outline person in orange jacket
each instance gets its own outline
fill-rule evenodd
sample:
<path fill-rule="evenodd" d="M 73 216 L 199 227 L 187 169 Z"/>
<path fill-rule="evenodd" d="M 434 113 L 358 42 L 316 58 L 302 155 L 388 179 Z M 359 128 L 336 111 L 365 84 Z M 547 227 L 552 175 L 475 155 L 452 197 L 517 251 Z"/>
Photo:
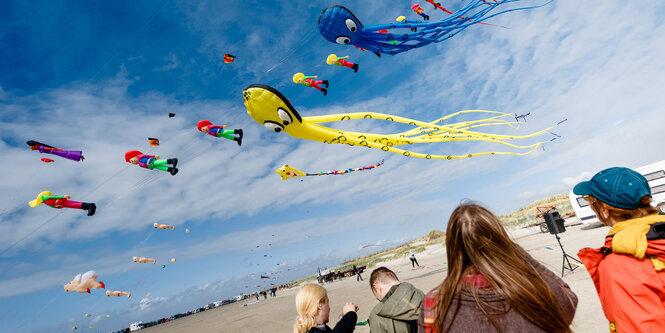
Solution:
<path fill-rule="evenodd" d="M 596 249 L 586 248 L 579 251 L 578 255 L 589 272 L 597 290 L 605 315 L 609 321 L 610 332 L 665 332 L 665 216 L 659 215 L 657 210 L 651 206 L 651 189 L 646 178 L 640 174 L 628 168 L 614 167 L 599 172 L 588 181 L 581 182 L 574 187 L 573 192 L 578 195 L 586 196 L 591 208 L 596 214 L 600 221 L 611 228 L 603 247 Z"/>

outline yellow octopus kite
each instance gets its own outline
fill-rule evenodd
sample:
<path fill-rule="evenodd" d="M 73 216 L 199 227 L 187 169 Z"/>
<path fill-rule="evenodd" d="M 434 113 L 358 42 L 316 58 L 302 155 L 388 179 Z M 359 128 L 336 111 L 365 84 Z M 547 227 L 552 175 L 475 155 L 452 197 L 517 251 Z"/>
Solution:
<path fill-rule="evenodd" d="M 285 132 L 296 138 L 318 141 L 330 144 L 343 144 L 375 148 L 408 156 L 430 159 L 458 159 L 484 155 L 526 155 L 532 153 L 541 145 L 549 141 L 544 141 L 522 146 L 510 143 L 505 140 L 530 138 L 547 132 L 564 121 L 543 130 L 531 134 L 520 136 L 494 134 L 478 132 L 471 129 L 487 126 L 507 125 L 514 128 L 518 121 L 508 121 L 503 118 L 516 118 L 513 115 L 497 111 L 471 110 L 460 111 L 438 119 L 429 123 L 402 117 L 373 112 L 361 113 L 350 113 L 305 117 L 301 117 L 286 97 L 270 86 L 259 84 L 252 84 L 243 91 L 244 103 L 248 113 L 258 123 L 275 132 Z M 396 148 L 395 146 L 419 143 L 446 142 L 451 141 L 482 141 L 500 144 L 518 149 L 527 150 L 520 152 L 484 152 L 462 155 L 435 155 L 419 153 Z M 363 133 L 340 130 L 318 125 L 320 123 L 365 118 L 382 119 L 417 126 L 413 129 L 395 134 L 381 134 Z M 491 118 L 447 124 L 440 124 L 445 120 L 464 113 L 480 113 L 496 115 Z"/>

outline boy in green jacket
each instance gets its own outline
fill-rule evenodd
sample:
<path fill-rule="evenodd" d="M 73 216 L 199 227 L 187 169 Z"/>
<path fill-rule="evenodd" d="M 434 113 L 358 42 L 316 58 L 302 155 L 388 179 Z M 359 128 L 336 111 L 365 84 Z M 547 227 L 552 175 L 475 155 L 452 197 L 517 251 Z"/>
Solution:
<path fill-rule="evenodd" d="M 368 319 L 371 333 L 384 332 L 393 332 L 406 333 L 417 332 L 417 321 L 419 317 L 419 311 L 424 299 L 424 293 L 409 283 L 399 281 L 395 273 L 386 267 L 379 267 L 372 272 L 370 278 L 370 286 L 375 296 L 379 302 L 372 310 Z"/>

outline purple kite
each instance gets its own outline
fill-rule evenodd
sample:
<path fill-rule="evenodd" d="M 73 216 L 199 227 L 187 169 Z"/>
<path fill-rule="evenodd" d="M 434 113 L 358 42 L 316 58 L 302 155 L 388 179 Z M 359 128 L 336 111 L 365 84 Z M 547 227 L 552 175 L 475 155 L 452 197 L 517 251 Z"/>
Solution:
<path fill-rule="evenodd" d="M 50 154 L 54 155 L 75 161 L 83 161 L 84 159 L 83 154 L 82 156 L 82 151 L 66 150 L 61 149 L 53 147 L 49 145 L 32 140 L 25 142 L 30 146 L 31 150 L 39 150 L 40 153 L 46 154 Z"/>

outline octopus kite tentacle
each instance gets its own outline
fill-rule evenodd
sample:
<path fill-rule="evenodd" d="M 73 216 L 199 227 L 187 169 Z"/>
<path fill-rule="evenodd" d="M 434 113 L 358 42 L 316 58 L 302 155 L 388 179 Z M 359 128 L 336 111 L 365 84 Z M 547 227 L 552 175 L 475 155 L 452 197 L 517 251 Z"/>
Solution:
<path fill-rule="evenodd" d="M 544 6 L 554 0 L 542 0 L 544 4 L 508 9 L 493 14 L 489 12 L 502 5 L 515 2 L 524 2 L 524 0 L 506 0 L 490 3 L 480 0 L 471 0 L 463 7 L 442 20 L 431 22 L 404 19 L 399 22 L 387 24 L 377 24 L 364 26 L 356 16 L 346 8 L 341 6 L 332 6 L 323 11 L 318 22 L 319 31 L 324 38 L 333 43 L 354 45 L 359 48 L 372 51 L 379 56 L 383 53 L 393 55 L 433 43 L 437 43 L 452 37 L 471 25 L 477 24 L 495 16 L 514 11 L 530 9 Z M 403 33 L 397 29 L 409 29 L 409 33 Z"/>
<path fill-rule="evenodd" d="M 509 121 L 501 118 L 514 118 L 513 115 L 496 111 L 472 110 L 460 111 L 440 118 L 428 123 L 408 118 L 381 113 L 370 112 L 364 113 L 350 113 L 305 117 L 301 117 L 285 96 L 275 89 L 266 85 L 254 84 L 246 88 L 242 93 L 248 113 L 255 121 L 276 132 L 285 132 L 297 138 L 332 144 L 344 144 L 374 148 L 409 156 L 431 159 L 458 159 L 486 155 L 526 155 L 531 153 L 543 144 L 552 140 L 538 142 L 526 145 L 519 145 L 506 141 L 532 138 L 548 132 L 562 122 L 539 131 L 524 135 L 505 135 L 480 132 L 472 129 L 490 126 L 508 126 L 516 129 L 521 122 Z M 397 148 L 396 146 L 418 143 L 449 142 L 455 141 L 480 141 L 494 143 L 527 151 L 517 152 L 484 152 L 461 155 L 440 155 L 419 153 Z M 320 123 L 349 120 L 368 119 L 380 119 L 416 126 L 413 129 L 395 134 L 386 134 L 364 133 L 340 130 L 320 125 Z M 490 118 L 447 124 L 441 122 L 464 113 L 473 113 L 492 114 Z"/>

